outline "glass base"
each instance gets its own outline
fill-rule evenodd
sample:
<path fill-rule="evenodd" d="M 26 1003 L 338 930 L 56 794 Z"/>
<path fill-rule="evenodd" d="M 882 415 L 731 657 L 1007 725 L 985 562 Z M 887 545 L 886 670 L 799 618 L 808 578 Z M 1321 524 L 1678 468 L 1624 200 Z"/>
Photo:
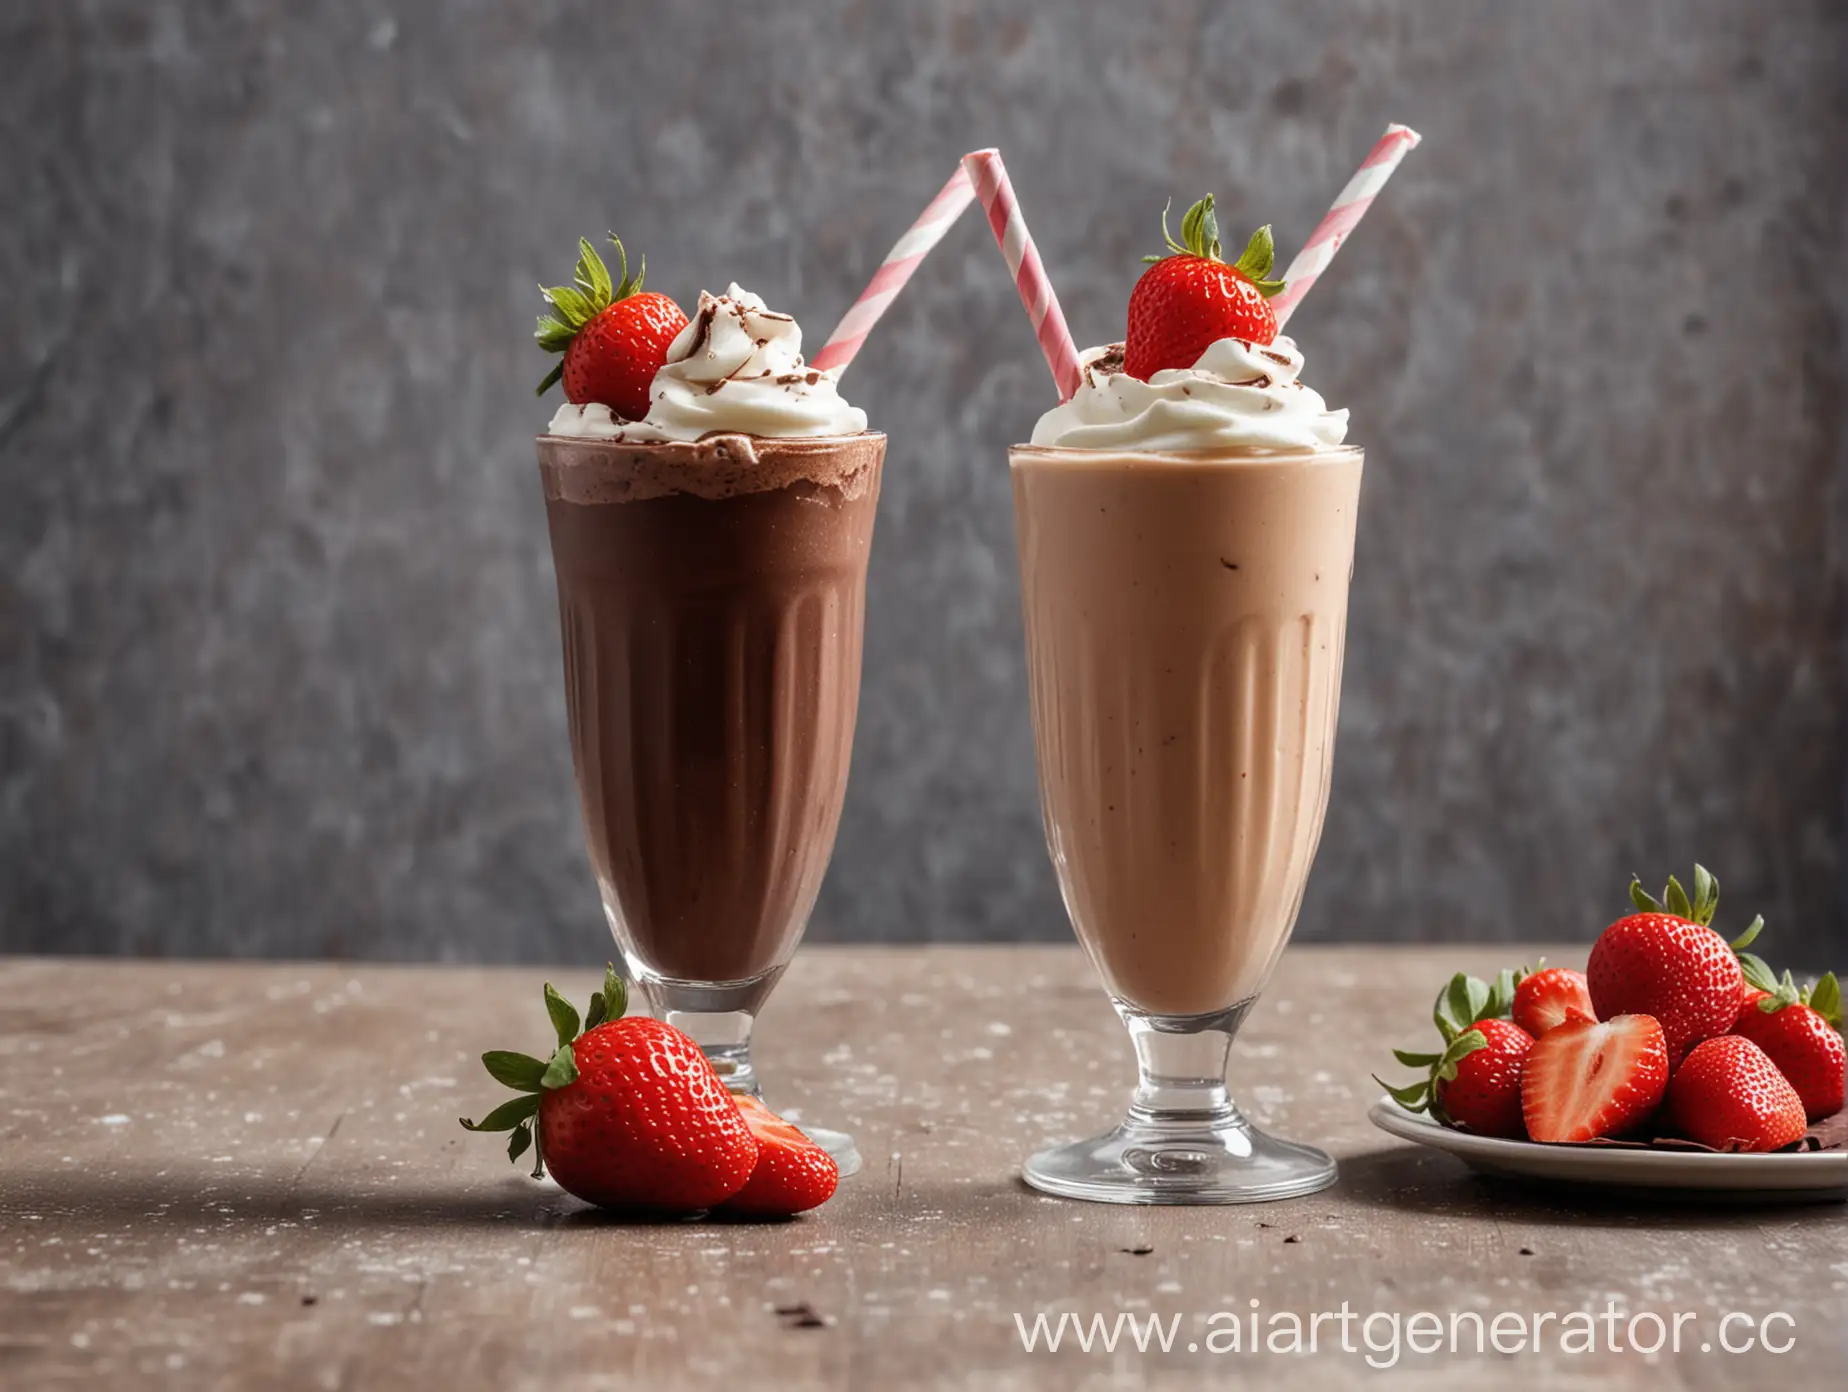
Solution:
<path fill-rule="evenodd" d="M 1026 1161 L 1021 1175 L 1032 1188 L 1057 1196 L 1107 1203 L 1193 1205 L 1257 1203 L 1303 1196 L 1333 1185 L 1337 1172 L 1334 1160 L 1322 1151 L 1265 1135 L 1232 1109 L 1230 1117 L 1165 1121 L 1129 1119 L 1106 1135 L 1039 1152 Z"/>
<path fill-rule="evenodd" d="M 863 1161 L 852 1136 L 845 1132 L 797 1123 L 801 1130 L 835 1160 L 840 1177 L 844 1179 L 859 1172 L 863 1166 Z"/>
<path fill-rule="evenodd" d="M 1108 1203 L 1196 1205 L 1264 1202 L 1302 1196 L 1329 1187 L 1336 1179 L 1335 1161 L 1320 1150 L 1267 1136 L 1250 1125 L 1232 1103 L 1224 1081 L 1231 1041 L 1254 1001 L 1254 996 L 1221 1011 L 1195 1016 L 1155 1016 L 1119 999 L 1113 1002 L 1131 1035 L 1139 1076 L 1126 1120 L 1106 1135 L 1037 1153 L 1026 1162 L 1021 1175 L 1031 1187 L 1058 1196 Z"/>

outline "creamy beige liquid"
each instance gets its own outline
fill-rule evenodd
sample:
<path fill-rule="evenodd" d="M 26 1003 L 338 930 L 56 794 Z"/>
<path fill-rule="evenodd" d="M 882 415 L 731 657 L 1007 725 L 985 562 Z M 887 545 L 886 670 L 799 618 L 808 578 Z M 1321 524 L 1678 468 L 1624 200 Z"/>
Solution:
<path fill-rule="evenodd" d="M 1072 923 L 1114 997 L 1152 1015 L 1195 1015 L 1224 1009 L 1259 993 L 1292 931 L 1321 831 L 1330 781 L 1362 460 L 1354 447 L 1288 455 L 1175 456 L 1017 447 L 1011 453 L 1033 711 L 1047 839 Z"/>

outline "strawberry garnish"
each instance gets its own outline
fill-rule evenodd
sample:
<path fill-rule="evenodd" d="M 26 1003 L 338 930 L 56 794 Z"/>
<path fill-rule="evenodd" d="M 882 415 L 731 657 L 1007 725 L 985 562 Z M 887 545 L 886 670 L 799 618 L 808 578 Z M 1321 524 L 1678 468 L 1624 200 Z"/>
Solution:
<path fill-rule="evenodd" d="M 1749 990 L 1731 1032 L 1758 1045 L 1797 1092 L 1809 1121 L 1817 1121 L 1841 1111 L 1844 1105 L 1845 1050 L 1841 1031 L 1841 995 L 1836 977 L 1830 972 L 1806 990 L 1800 990 L 1788 972 L 1776 991 Z"/>
<path fill-rule="evenodd" d="M 561 1187 L 587 1202 L 609 1207 L 689 1212 L 716 1206 L 744 1188 L 758 1159 L 759 1146 L 736 1104 L 698 1045 L 682 1031 L 648 1017 L 623 1018 L 627 988 L 612 968 L 607 968 L 603 990 L 594 994 L 581 1033 L 578 1012 L 548 984 L 544 998 L 558 1041 L 548 1061 L 513 1052 L 490 1051 L 482 1059 L 492 1077 L 522 1093 L 477 1122 L 461 1121 L 471 1131 L 510 1131 L 509 1158 L 517 1163 L 530 1146 L 534 1151 L 534 1178 L 548 1170 Z"/>
<path fill-rule="evenodd" d="M 625 251 L 613 232 L 608 237 L 620 255 L 621 279 L 614 284 L 602 259 L 588 241 L 581 238 L 573 285 L 540 289 L 554 312 L 539 318 L 534 338 L 544 351 L 564 355 L 536 389 L 540 396 L 562 378 L 567 400 L 574 404 L 601 403 L 626 420 L 639 420 L 648 412 L 652 379 L 665 361 L 671 341 L 688 325 L 687 316 L 669 296 L 642 290 L 646 259 L 632 280 L 628 274 Z"/>
<path fill-rule="evenodd" d="M 1591 950 L 1586 974 L 1591 1002 L 1601 1020 L 1622 1014 L 1647 1014 L 1659 1021 L 1667 1041 L 1672 1064 L 1678 1064 L 1696 1044 L 1732 1029 L 1745 989 L 1747 969 L 1770 976 L 1762 961 L 1743 951 L 1764 927 L 1760 917 L 1731 945 L 1710 926 L 1718 904 L 1719 882 L 1703 867 L 1696 865 L 1692 900 L 1672 876 L 1661 901 L 1646 893 L 1634 878 L 1629 893 L 1638 912 L 1618 920 L 1605 929 Z"/>
<path fill-rule="evenodd" d="M 1596 1020 L 1585 976 L 1582 972 L 1564 968 L 1545 968 L 1542 959 L 1542 968 L 1520 978 L 1513 1000 L 1511 1013 L 1514 1022 L 1536 1039 L 1573 1016 L 1589 1020 Z"/>
<path fill-rule="evenodd" d="M 1211 344 L 1223 338 L 1238 338 L 1262 346 L 1274 342 L 1279 328 L 1268 299 L 1283 290 L 1285 282 L 1268 279 L 1274 264 L 1274 246 L 1269 225 L 1255 231 L 1238 261 L 1229 265 L 1222 260 L 1213 195 L 1208 195 L 1192 206 L 1182 220 L 1182 238 L 1178 243 L 1168 231 L 1166 208 L 1162 216 L 1163 236 L 1171 254 L 1143 258 L 1151 264 L 1132 291 L 1128 309 L 1124 372 L 1145 381 L 1161 370 L 1191 368 Z"/>
<path fill-rule="evenodd" d="M 1807 1128 L 1803 1100 L 1765 1052 L 1750 1040 L 1735 1034 L 1707 1040 L 1693 1049 L 1677 1071 L 1667 1093 L 1670 1126 L 1679 1135 L 1717 1150 L 1757 1152 L 1778 1150 L 1797 1141 Z"/>
<path fill-rule="evenodd" d="M 1539 1142 L 1574 1143 L 1621 1135 L 1642 1128 L 1660 1103 L 1670 1080 L 1669 1053 L 1662 1025 L 1648 1015 L 1622 1015 L 1600 1022 L 1575 1016 L 1542 1034 L 1528 1055 L 1522 1081 L 1522 1110 L 1528 1137 Z"/>
<path fill-rule="evenodd" d="M 1493 985 L 1459 972 L 1440 993 L 1433 1009 L 1433 1018 L 1445 1046 L 1440 1053 L 1424 1053 L 1393 1049 L 1394 1056 L 1404 1066 L 1428 1070 L 1424 1081 L 1396 1088 L 1376 1078 L 1401 1105 L 1414 1112 L 1427 1111 L 1442 1124 L 1484 1135 L 1518 1139 L 1522 1137 L 1521 1082 L 1525 1058 L 1534 1041 L 1526 1032 L 1505 1018 L 1516 989 L 1516 974 L 1504 970 Z"/>
<path fill-rule="evenodd" d="M 815 1207 L 832 1197 L 840 1180 L 838 1166 L 830 1155 L 793 1124 L 774 1113 L 758 1098 L 742 1094 L 735 1101 L 760 1148 L 757 1163 L 744 1187 L 719 1207 L 728 1214 L 769 1217 L 789 1216 Z"/>

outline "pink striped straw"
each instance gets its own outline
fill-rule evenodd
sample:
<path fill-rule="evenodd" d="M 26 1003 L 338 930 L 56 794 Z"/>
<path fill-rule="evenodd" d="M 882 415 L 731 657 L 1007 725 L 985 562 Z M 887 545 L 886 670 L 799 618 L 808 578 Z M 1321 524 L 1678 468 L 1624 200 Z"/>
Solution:
<path fill-rule="evenodd" d="M 854 359 L 872 328 L 877 324 L 923 260 L 951 228 L 976 196 L 968 176 L 961 166 L 889 252 L 880 267 L 811 362 L 811 366 L 840 375 Z"/>
<path fill-rule="evenodd" d="M 1406 154 L 1421 141 L 1419 134 L 1404 125 L 1390 124 L 1282 276 L 1287 286 L 1270 302 L 1280 329 L 1334 258 Z"/>
<path fill-rule="evenodd" d="M 963 156 L 962 164 L 984 209 L 1053 376 L 1062 401 L 1070 399 L 1082 382 L 1079 356 L 1055 294 L 1019 208 L 1018 202 L 998 150 L 984 149 Z"/>

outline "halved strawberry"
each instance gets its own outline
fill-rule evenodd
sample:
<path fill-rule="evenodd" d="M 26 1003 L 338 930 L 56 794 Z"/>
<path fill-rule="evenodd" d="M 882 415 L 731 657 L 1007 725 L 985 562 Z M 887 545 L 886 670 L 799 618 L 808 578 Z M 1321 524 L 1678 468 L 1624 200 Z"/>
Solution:
<path fill-rule="evenodd" d="M 1668 1092 L 1669 1125 L 1681 1136 L 1722 1151 L 1761 1152 L 1777 1150 L 1796 1142 L 1807 1129 L 1803 1101 L 1764 1051 L 1748 1039 L 1731 1034 L 1705 1041 L 1692 1051 L 1676 1073 Z"/>
<path fill-rule="evenodd" d="M 756 1216 L 788 1216 L 811 1209 L 827 1201 L 838 1187 L 839 1171 L 835 1160 L 796 1126 L 776 1114 L 755 1096 L 739 1095 L 736 1103 L 759 1146 L 758 1160 L 743 1188 L 720 1205 L 720 1210 L 729 1214 Z"/>
<path fill-rule="evenodd" d="M 1543 968 L 1520 978 L 1512 1005 L 1512 1020 L 1536 1039 L 1574 1015 L 1589 1020 L 1597 1019 L 1584 973 L 1564 968 Z"/>
<path fill-rule="evenodd" d="M 1661 1023 L 1648 1015 L 1620 1015 L 1603 1022 L 1572 1018 L 1546 1032 L 1528 1053 L 1522 1080 L 1522 1105 L 1527 1134 L 1534 1142 L 1571 1143 L 1618 1136 L 1641 1127 L 1660 1104 L 1670 1080 L 1669 1052 Z"/>

